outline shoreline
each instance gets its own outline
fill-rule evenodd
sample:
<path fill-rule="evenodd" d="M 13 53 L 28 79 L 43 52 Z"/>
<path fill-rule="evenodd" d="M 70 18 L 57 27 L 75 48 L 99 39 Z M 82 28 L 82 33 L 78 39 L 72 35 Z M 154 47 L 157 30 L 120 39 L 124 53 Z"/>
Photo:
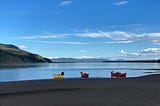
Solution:
<path fill-rule="evenodd" d="M 63 87 L 61 88 L 65 87 L 65 86 L 58 84 L 58 86 L 49 86 L 49 84 L 51 85 L 56 84 L 60 82 L 61 83 L 69 83 L 73 81 L 73 82 L 78 81 L 83 81 L 81 82 L 88 81 L 114 81 L 129 80 L 136 81 L 141 79 L 142 80 L 148 80 L 146 81 L 153 80 L 160 80 L 160 75 L 160 74 L 153 74 L 149 75 L 135 77 L 119 78 L 107 78 L 103 77 L 105 78 L 98 77 L 86 78 L 88 79 L 84 78 L 77 77 L 73 78 L 56 79 L 45 79 L 29 80 L 16 81 L 0 82 L 0 95 L 7 94 L 17 93 L 26 92 L 40 91 L 43 90 L 41 91 L 45 90 L 44 91 L 48 88 L 42 87 L 44 85 L 48 85 L 49 88 L 47 89 L 57 89 L 59 87 Z M 10 86 L 8 85 L 16 87 L 14 88 L 10 87 L 12 88 L 10 88 L 6 86 Z M 33 85 L 32 86 L 30 89 L 29 85 L 30 86 L 29 84 Z M 36 85 L 37 83 L 38 85 L 38 86 Z M 157 77 L 158 75 L 159 77 Z M 6 89 L 7 88 L 9 89 Z"/>
<path fill-rule="evenodd" d="M 81 78 L 67 79 L 55 80 L 51 79 L 43 80 L 18 81 L 10 82 L 0 82 L 0 106 L 32 106 L 30 105 L 39 106 L 60 106 L 64 105 L 69 106 L 107 106 L 105 105 L 114 106 L 136 106 L 134 105 L 143 106 L 141 105 L 150 106 L 156 106 L 160 105 L 160 83 L 159 85 L 160 79 L 160 74 L 152 74 L 154 75 L 149 75 L 140 77 L 128 78 L 99 78 L 79 79 Z"/>

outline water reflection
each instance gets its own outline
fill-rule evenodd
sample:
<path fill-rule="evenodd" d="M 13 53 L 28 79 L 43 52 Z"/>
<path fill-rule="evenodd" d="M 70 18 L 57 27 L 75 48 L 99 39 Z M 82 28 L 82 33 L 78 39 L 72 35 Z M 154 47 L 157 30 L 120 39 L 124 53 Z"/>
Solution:
<path fill-rule="evenodd" d="M 0 82 L 13 81 L 27 80 L 44 79 L 53 79 L 53 73 L 58 74 L 63 71 L 65 72 L 65 78 L 67 78 L 80 77 L 80 73 L 81 71 L 89 73 L 91 77 L 97 77 L 106 78 L 110 78 L 110 74 L 111 70 L 116 71 L 122 72 L 126 72 L 127 73 L 127 77 L 133 77 L 146 75 L 160 72 L 160 64 L 156 63 L 54 63 L 46 64 L 48 63 L 44 63 L 42 64 L 1 64 L 0 67 Z"/>
<path fill-rule="evenodd" d="M 33 68 L 44 67 L 50 65 L 49 63 L 34 63 L 36 64 L 30 63 L 25 63 L 27 64 L 24 63 L 22 64 L 0 64 L 0 70 L 7 69 L 12 69 L 25 68 Z"/>

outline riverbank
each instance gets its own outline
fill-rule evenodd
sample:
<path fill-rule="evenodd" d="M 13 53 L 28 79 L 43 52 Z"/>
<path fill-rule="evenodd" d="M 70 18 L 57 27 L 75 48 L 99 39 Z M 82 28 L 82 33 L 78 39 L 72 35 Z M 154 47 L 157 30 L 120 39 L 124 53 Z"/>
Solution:
<path fill-rule="evenodd" d="M 152 75 L 141 77 L 134 78 L 118 79 L 109 79 L 111 78 L 104 79 L 100 78 L 86 79 L 75 79 L 53 80 L 42 80 L 28 81 L 10 82 L 6 82 L 0 83 L 0 106 L 63 106 L 117 106 L 136 106 L 134 105 L 141 106 L 159 106 L 160 104 L 160 75 L 156 74 L 158 75 Z"/>

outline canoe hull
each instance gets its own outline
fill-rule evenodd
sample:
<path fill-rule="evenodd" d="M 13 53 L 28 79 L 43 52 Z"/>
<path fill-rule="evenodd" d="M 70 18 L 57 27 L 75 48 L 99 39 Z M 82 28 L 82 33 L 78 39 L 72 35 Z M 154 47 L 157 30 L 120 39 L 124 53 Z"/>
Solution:
<path fill-rule="evenodd" d="M 126 73 L 112 73 L 111 76 L 112 78 L 116 77 L 114 78 L 126 78 Z"/>
<path fill-rule="evenodd" d="M 83 74 L 82 73 L 81 78 L 89 78 L 89 74 Z"/>
<path fill-rule="evenodd" d="M 56 79 L 63 79 L 64 77 L 64 75 L 54 75 L 53 78 Z"/>

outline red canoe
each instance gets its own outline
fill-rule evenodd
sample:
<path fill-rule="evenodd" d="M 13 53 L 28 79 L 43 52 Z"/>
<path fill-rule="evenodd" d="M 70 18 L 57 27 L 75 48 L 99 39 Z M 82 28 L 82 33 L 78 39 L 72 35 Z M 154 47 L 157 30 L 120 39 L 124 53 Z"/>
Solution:
<path fill-rule="evenodd" d="M 128 73 L 122 73 L 118 72 L 114 73 L 112 70 L 111 74 L 111 78 L 126 78 L 126 74 Z"/>
<path fill-rule="evenodd" d="M 89 78 L 89 74 L 81 72 L 80 75 L 81 73 L 81 78 Z"/>

